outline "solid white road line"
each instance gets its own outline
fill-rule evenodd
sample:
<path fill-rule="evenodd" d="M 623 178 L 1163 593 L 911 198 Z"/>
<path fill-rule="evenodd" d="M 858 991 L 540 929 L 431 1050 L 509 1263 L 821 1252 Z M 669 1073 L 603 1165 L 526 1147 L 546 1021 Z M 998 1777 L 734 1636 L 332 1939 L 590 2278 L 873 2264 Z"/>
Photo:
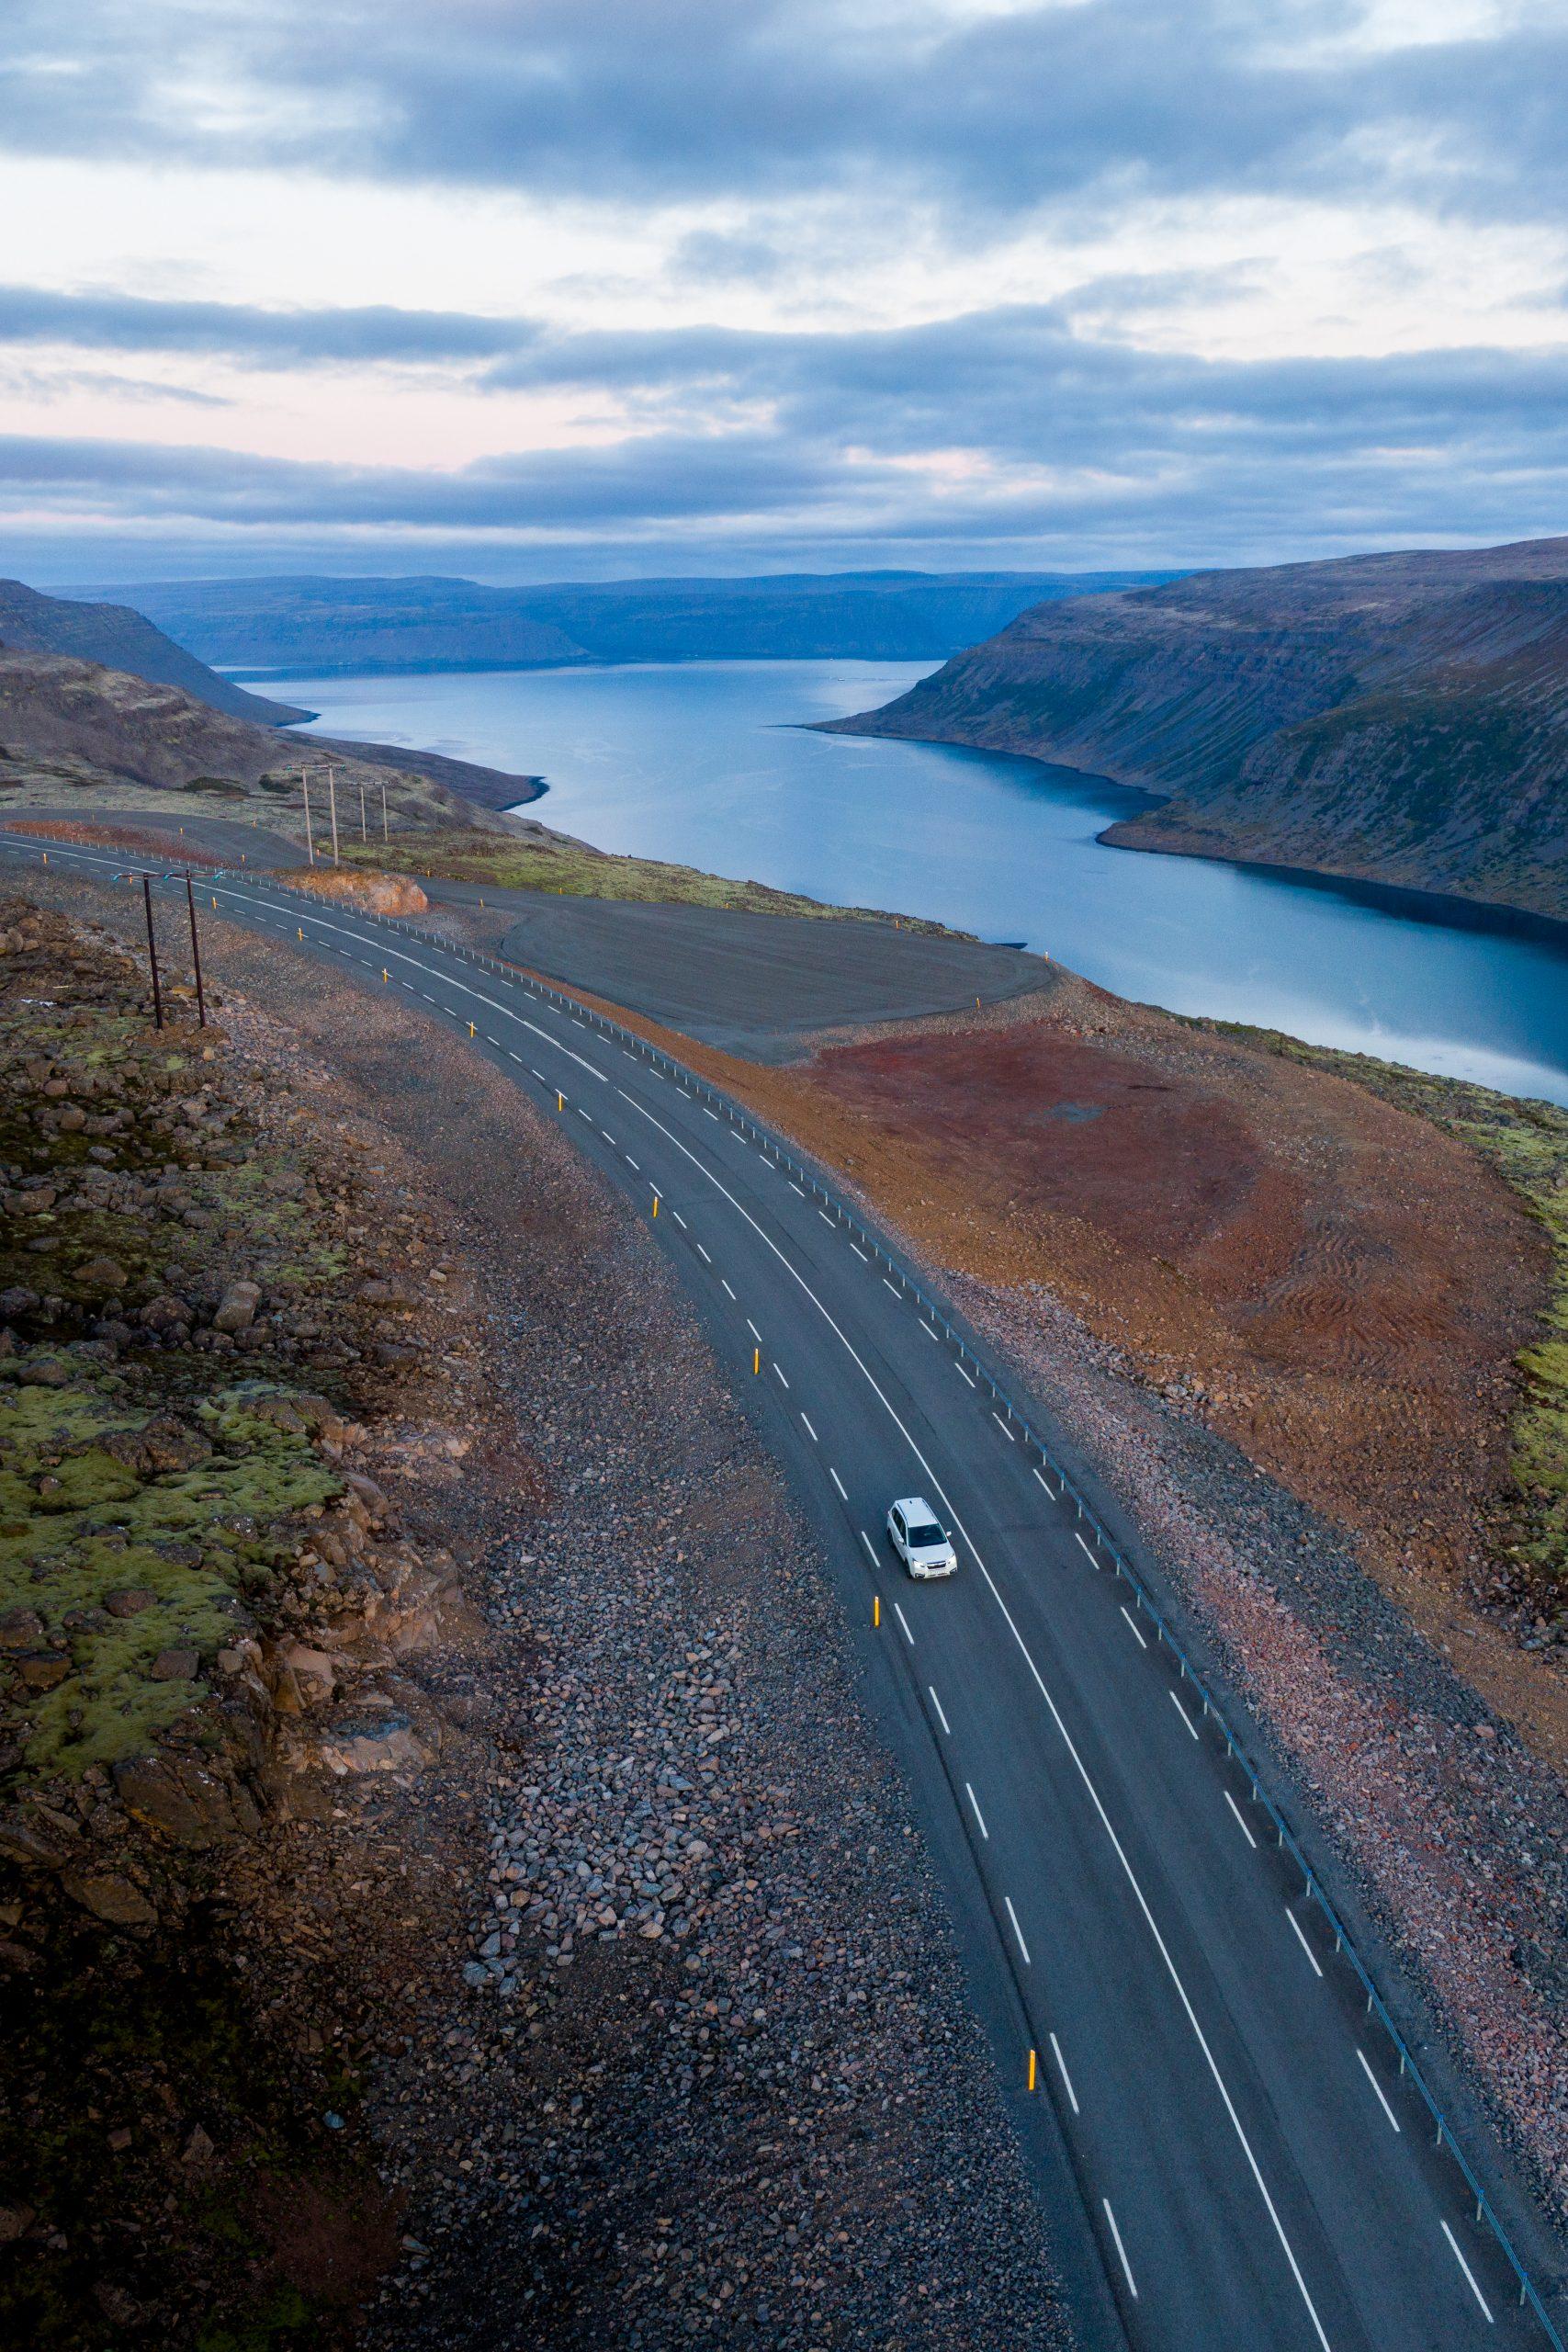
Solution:
<path fill-rule="evenodd" d="M 800 1417 L 804 1426 L 814 1442 L 818 1442 L 818 1434 L 808 1417 L 802 1411 Z"/>
<path fill-rule="evenodd" d="M 1482 2312 L 1489 2324 L 1495 2324 L 1494 2315 L 1446 2219 L 1440 2221 L 1443 2232 Z"/>
<path fill-rule="evenodd" d="M 1321 1979 L 1324 1974 L 1323 1969 L 1312 1949 L 1293 1912 L 1288 1906 L 1286 1915 L 1303 1951 L 1316 1975 Z"/>
<path fill-rule="evenodd" d="M 1102 2199 L 1103 2209 L 1107 2217 L 1130 2293 L 1134 2300 L 1138 2300 L 1138 2292 L 1128 2260 L 1112 2209 L 1108 2199 Z"/>
<path fill-rule="evenodd" d="M 914 1646 L 914 1636 L 900 1604 L 895 1600 L 893 1607 L 906 1639 L 909 1645 Z"/>
<path fill-rule="evenodd" d="M 928 1686 L 929 1694 L 944 1734 L 951 1736 L 951 1727 L 934 1687 Z"/>
<path fill-rule="evenodd" d="M 1401 2127 L 1381 2086 L 1378 2082 L 1374 2073 L 1363 2052 L 1357 2046 L 1357 2055 L 1363 2071 L 1376 2096 L 1393 2130 L 1397 2133 L 1401 2132 Z"/>
<path fill-rule="evenodd" d="M 829 1465 L 829 1475 L 842 1500 L 848 1501 L 847 1491 L 836 1469 Z"/>
<path fill-rule="evenodd" d="M 1230 2094 L 1168 1947 L 1097 1788 L 1086 1768 L 1053 1696 L 1001 1593 L 931 1465 L 897 1412 L 843 1330 L 775 1242 L 698 1159 L 684 1145 L 638 1103 L 632 1106 L 657 1126 L 726 1196 L 811 1300 L 846 1350 L 911 1450 L 971 1552 L 984 1579 L 1063 1739 L 1089 1798 L 1110 1841 L 1200 2047 L 1253 2177 L 1324 2352 L 1329 2352 L 1328 2343 L 1292 2245 Z M 574 1061 L 581 1058 L 544 1032 L 536 1032 L 556 1050 L 566 1052 Z M 312 916 L 312 928 L 346 930 L 346 926 L 333 924 Z M 384 944 L 379 936 L 368 941 L 363 933 L 354 933 L 363 944 Z M 389 953 L 400 961 L 414 963 L 414 959 L 394 950 Z M 600 1082 L 605 1082 L 604 1074 L 582 1063 Z M 448 984 L 469 995 L 478 995 L 455 980 Z M 250 911 L 254 912 L 254 901 L 248 895 L 241 899 Z M 230 886 L 222 894 L 232 899 L 242 896 Z M 532 1029 L 535 1024 L 524 1021 L 523 1025 Z M 78 862 L 91 864 L 96 862 L 86 858 Z M 506 1007 L 493 1008 L 505 1012 Z M 507 1017 L 520 1018 L 513 1012 Z"/>
<path fill-rule="evenodd" d="M 1197 1727 L 1192 1722 L 1181 1702 L 1173 1690 L 1168 1693 L 1189 1733 L 1194 1740 L 1198 1740 L 1200 1736 Z"/>
<path fill-rule="evenodd" d="M 1121 1608 L 1121 1612 L 1129 1628 L 1142 1648 L 1146 1649 L 1147 1644 L 1145 1638 L 1123 1604 Z"/>
<path fill-rule="evenodd" d="M 988 1842 L 988 1831 L 971 1783 L 964 1781 L 965 1790 L 983 1838 Z"/>
<path fill-rule="evenodd" d="M 1257 1850 L 1257 1840 L 1247 1821 L 1240 1812 L 1228 1790 L 1224 1792 L 1226 1803 L 1246 1837 L 1250 1847 Z"/>
<path fill-rule="evenodd" d="M 1292 2244 L 1233 2098 L 1162 1932 L 1093 1779 L 1007 1602 L 941 1481 L 914 1436 L 841 1326 L 764 1227 L 678 1137 L 640 1103 L 631 1104 L 723 1194 L 823 1317 L 900 1433 L 958 1533 L 963 1537 L 1065 1745 L 1089 1800 L 1107 1837 L 1201 2053 L 1323 2351 L 1332 2351 Z M 863 1538 L 875 1566 L 877 1559 L 863 1532 Z"/>
<path fill-rule="evenodd" d="M 1004 1901 L 1021 1955 L 1025 1965 L 1032 1965 L 1030 1953 L 1020 1926 L 1010 1896 L 1004 1896 Z"/>
<path fill-rule="evenodd" d="M 1055 2033 L 1051 2031 L 1048 2036 L 1055 2059 L 1074 2114 L 1078 2115 L 1081 2110 Z"/>

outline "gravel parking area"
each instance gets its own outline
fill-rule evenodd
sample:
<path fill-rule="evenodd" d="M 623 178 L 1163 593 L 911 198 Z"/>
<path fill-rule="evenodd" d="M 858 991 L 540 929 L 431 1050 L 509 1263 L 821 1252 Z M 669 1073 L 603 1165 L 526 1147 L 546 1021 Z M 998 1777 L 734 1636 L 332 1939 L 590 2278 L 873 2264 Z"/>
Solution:
<path fill-rule="evenodd" d="M 713 1046 L 766 1063 L 799 1059 L 818 1033 L 951 1012 L 1054 988 L 1056 969 L 1045 959 L 1006 947 L 919 934 L 885 922 L 819 920 L 685 906 L 537 895 L 505 933 L 501 953 L 570 986 L 585 988 Z"/>

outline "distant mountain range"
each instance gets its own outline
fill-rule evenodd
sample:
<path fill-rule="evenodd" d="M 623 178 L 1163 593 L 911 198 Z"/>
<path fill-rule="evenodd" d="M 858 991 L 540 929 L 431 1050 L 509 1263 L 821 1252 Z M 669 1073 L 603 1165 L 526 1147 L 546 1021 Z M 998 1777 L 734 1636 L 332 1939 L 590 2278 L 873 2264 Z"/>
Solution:
<path fill-rule="evenodd" d="M 833 724 L 839 731 L 932 740 L 1023 753 L 1146 788 L 1162 805 L 1111 826 L 1101 839 L 1134 847 L 1300 867 L 1568 917 L 1568 537 L 1480 550 L 1378 554 L 1311 564 L 1188 575 L 1158 586 L 1038 605 L 881 710 Z"/>
<path fill-rule="evenodd" d="M 474 671 L 572 663 L 831 657 L 940 661 L 1043 600 L 1172 576 L 1167 572 L 1088 574 L 881 572 L 496 587 L 444 576 L 362 579 L 312 576 L 144 583 L 115 590 L 71 589 L 70 596 L 122 595 L 209 662 L 235 669 L 321 676 L 436 669 Z"/>
<path fill-rule="evenodd" d="M 307 717 L 302 710 L 251 694 L 216 674 L 180 644 L 175 643 L 140 611 L 119 603 L 95 603 L 45 595 L 17 580 L 0 579 L 0 645 L 17 652 L 68 655 L 154 683 L 172 685 L 230 716 L 273 727 Z"/>

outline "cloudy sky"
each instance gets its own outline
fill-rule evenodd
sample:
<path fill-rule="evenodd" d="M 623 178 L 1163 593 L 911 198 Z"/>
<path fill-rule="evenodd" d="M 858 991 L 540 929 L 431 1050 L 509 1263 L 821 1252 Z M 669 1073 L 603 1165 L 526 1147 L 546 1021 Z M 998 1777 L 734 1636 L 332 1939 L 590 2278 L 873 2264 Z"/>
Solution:
<path fill-rule="evenodd" d="M 493 580 L 857 567 L 1082 568 L 1266 560 L 1377 545 L 1480 542 L 1568 530 L 1568 9 L 1554 0 L 6 0 L 0 48 L 0 567 L 43 582 L 296 569 L 460 570 Z"/>

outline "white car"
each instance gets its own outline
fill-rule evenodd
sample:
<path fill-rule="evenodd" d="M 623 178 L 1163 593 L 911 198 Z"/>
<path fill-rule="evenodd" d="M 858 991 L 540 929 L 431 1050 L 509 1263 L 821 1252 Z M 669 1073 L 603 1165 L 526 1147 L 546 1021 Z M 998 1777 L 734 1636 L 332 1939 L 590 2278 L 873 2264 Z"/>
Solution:
<path fill-rule="evenodd" d="M 924 1579 L 948 1577 L 956 1571 L 957 1558 L 951 1543 L 928 1503 L 917 1497 L 897 1499 L 888 1510 L 886 1525 L 890 1542 L 913 1578 Z"/>

